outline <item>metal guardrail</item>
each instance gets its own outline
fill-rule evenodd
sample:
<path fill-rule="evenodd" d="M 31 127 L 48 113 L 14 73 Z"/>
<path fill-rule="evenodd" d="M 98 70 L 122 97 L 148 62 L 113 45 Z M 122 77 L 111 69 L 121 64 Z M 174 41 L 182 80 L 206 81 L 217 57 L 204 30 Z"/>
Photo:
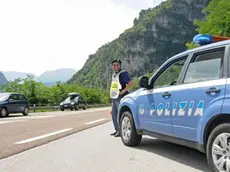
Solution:
<path fill-rule="evenodd" d="M 30 112 L 43 111 L 58 111 L 60 110 L 60 106 L 55 105 L 53 106 L 48 106 L 46 105 L 42 106 L 30 105 L 29 110 L 30 108 Z M 111 104 L 89 104 L 88 103 L 87 108 L 95 108 L 102 107 L 111 106 Z"/>

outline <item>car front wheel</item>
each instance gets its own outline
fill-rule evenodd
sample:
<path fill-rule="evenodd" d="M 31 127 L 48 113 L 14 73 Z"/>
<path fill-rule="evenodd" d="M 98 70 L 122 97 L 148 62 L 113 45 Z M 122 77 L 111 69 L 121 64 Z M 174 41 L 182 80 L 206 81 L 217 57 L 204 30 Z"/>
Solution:
<path fill-rule="evenodd" d="M 226 123 L 218 126 L 212 131 L 209 137 L 207 144 L 206 153 L 207 151 L 207 159 L 210 169 L 214 172 L 229 172 L 230 170 L 230 123 Z"/>
<path fill-rule="evenodd" d="M 77 104 L 75 108 L 75 110 L 79 110 L 79 105 Z"/>
<path fill-rule="evenodd" d="M 122 114 L 122 115 L 120 123 L 120 131 L 122 142 L 127 146 L 136 146 L 140 144 L 142 137 L 142 135 L 138 135 L 136 130 L 133 118 L 130 112 L 126 111 Z"/>

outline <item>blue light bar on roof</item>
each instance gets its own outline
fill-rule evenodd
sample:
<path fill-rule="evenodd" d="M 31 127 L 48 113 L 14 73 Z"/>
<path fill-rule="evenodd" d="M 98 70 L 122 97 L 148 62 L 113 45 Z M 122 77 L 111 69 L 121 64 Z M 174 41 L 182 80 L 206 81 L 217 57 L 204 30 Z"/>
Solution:
<path fill-rule="evenodd" d="M 194 44 L 205 45 L 209 44 L 213 42 L 213 38 L 212 35 L 202 34 L 198 34 L 200 35 L 196 35 L 193 39 Z"/>
<path fill-rule="evenodd" d="M 196 35 L 193 39 L 194 44 L 205 45 L 210 44 L 216 42 L 227 40 L 229 40 L 230 38 L 228 37 L 221 36 L 217 36 L 206 34 L 200 34 Z"/>

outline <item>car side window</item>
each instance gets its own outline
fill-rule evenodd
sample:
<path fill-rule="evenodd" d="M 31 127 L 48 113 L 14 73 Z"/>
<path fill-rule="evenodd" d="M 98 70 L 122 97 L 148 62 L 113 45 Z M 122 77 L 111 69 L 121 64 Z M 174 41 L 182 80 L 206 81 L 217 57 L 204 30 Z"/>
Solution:
<path fill-rule="evenodd" d="M 213 52 L 208 52 L 200 54 L 195 54 L 193 60 L 192 58 L 192 62 L 190 63 L 185 76 L 184 81 L 183 83 L 187 84 L 190 83 L 206 81 L 218 79 L 221 77 L 221 73 L 222 69 L 224 56 L 225 52 L 223 48 L 222 50 L 217 50 Z"/>
<path fill-rule="evenodd" d="M 181 59 L 177 60 L 170 65 L 161 73 L 159 77 L 155 80 L 154 85 L 155 88 L 159 88 L 171 85 L 176 85 L 178 79 L 182 69 L 186 61 L 188 56 L 186 56 Z"/>
<path fill-rule="evenodd" d="M 17 95 L 15 94 L 11 94 L 13 95 L 10 95 L 9 99 L 11 99 L 15 101 L 17 100 Z"/>
<path fill-rule="evenodd" d="M 26 100 L 24 96 L 20 94 L 18 96 L 18 100 L 22 100 L 20 101 Z"/>

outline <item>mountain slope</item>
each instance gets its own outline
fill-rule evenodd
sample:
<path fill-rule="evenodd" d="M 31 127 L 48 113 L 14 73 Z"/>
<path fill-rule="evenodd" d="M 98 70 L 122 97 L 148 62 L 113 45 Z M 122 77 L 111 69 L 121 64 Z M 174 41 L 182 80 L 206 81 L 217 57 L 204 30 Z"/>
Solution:
<path fill-rule="evenodd" d="M 59 69 L 51 71 L 47 71 L 40 75 L 41 76 L 35 77 L 35 80 L 41 82 L 50 84 L 55 83 L 58 81 L 65 82 L 73 76 L 76 72 L 76 70 L 75 69 L 65 68 L 61 68 L 63 69 Z"/>
<path fill-rule="evenodd" d="M 0 72 L 0 85 L 6 84 L 8 82 L 6 78 L 2 72 Z"/>
<path fill-rule="evenodd" d="M 162 64 L 165 60 L 178 53 L 186 49 L 185 43 L 191 41 L 196 33 L 193 23 L 194 19 L 203 19 L 205 15 L 201 12 L 208 4 L 209 0 L 168 0 L 155 8 L 141 11 L 138 19 L 134 19 L 134 26 L 123 33 L 115 40 L 110 43 L 106 44 L 99 48 L 95 54 L 89 55 L 88 59 L 81 70 L 76 73 L 67 83 L 77 83 L 85 86 L 94 87 L 101 87 L 106 88 L 110 83 L 112 70 L 109 66 L 112 60 L 118 58 L 122 60 L 123 64 L 123 68 L 130 72 L 131 77 L 142 75 L 146 73 L 150 73 Z"/>

